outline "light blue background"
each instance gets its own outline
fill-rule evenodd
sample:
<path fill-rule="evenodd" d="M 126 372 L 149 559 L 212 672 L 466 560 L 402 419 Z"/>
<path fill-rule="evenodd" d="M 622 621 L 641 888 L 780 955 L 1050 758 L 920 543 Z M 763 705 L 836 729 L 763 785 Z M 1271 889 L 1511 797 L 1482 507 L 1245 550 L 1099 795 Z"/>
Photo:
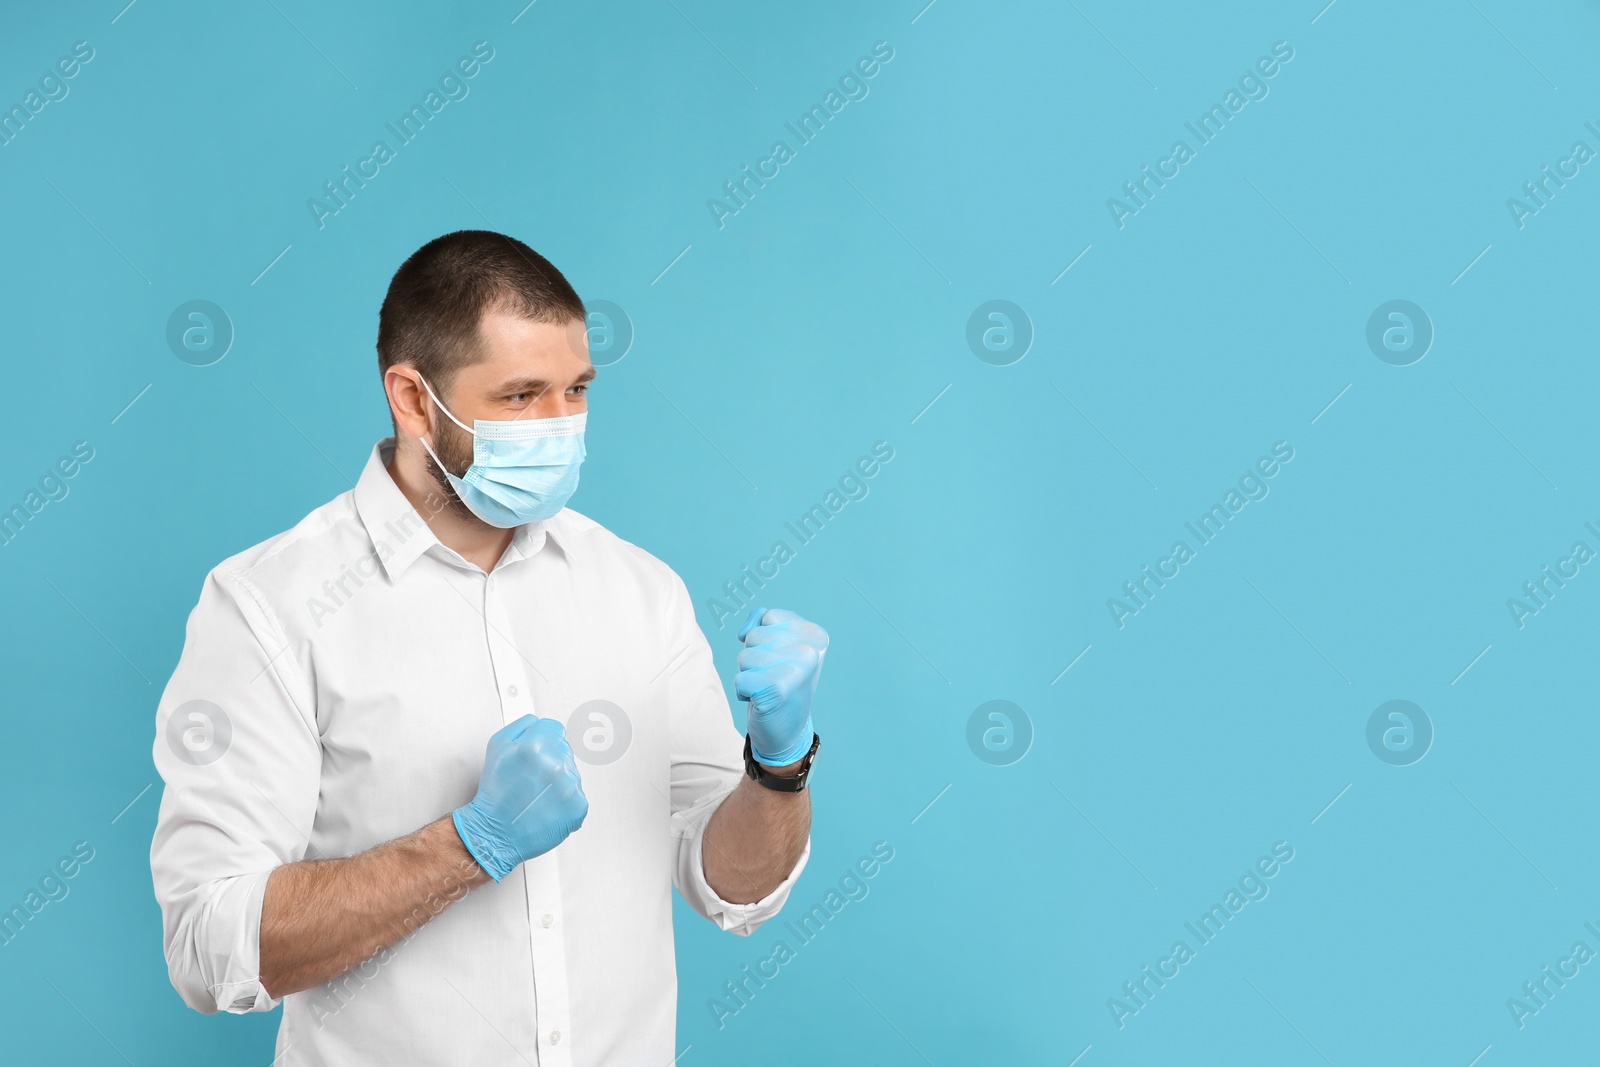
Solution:
<path fill-rule="evenodd" d="M 168 987 L 146 855 L 154 822 L 153 712 L 206 570 L 348 488 L 387 422 L 373 355 L 377 309 L 393 269 L 424 240 L 457 228 L 499 228 L 549 255 L 584 296 L 626 307 L 638 340 L 596 386 L 580 509 L 670 563 L 694 592 L 726 680 L 737 645 L 703 605 L 881 439 L 896 456 L 768 588 L 769 600 L 822 622 L 834 641 L 818 703 L 815 852 L 791 903 L 808 907 L 880 839 L 896 858 L 750 1005 L 718 1029 L 706 1002 L 782 933 L 732 939 L 679 909 L 680 1063 L 1009 1063 L 1544 1064 L 1591 1049 L 1600 968 L 1587 967 L 1519 1031 L 1505 1003 L 1600 921 L 1594 643 L 1600 580 L 1588 567 L 1519 631 L 1505 603 L 1600 521 L 1595 455 L 1594 241 L 1600 182 L 1589 166 L 1520 230 L 1505 203 L 1600 121 L 1593 4 L 1528 9 L 1502 1 L 1189 5 L 904 3 L 767 6 L 706 0 L 359 5 L 116 1 L 11 7 L 0 35 L 0 101 L 9 106 L 80 39 L 96 56 L 0 155 L 6 390 L 0 504 L 9 508 L 79 439 L 97 455 L 0 555 L 6 722 L 0 900 L 7 908 L 80 839 L 95 860 L 0 955 L 1 1057 L 13 1063 L 268 1064 L 276 1017 L 200 1017 Z M 496 51 L 470 88 L 319 231 L 305 204 L 480 39 Z M 1296 455 L 1218 539 L 1119 631 L 1105 605 L 1279 440 Z M 1296 52 L 1256 101 L 1120 231 L 1105 204 L 1281 40 Z M 855 101 L 719 231 L 705 204 L 882 39 L 896 54 Z M 1106 1005 L 1279 840 L 1296 858 L 1122 1030 Z M 163 339 L 169 312 L 193 298 L 225 307 L 238 334 L 225 360 L 200 369 L 176 360 Z M 1426 308 L 1437 334 L 1422 362 L 1394 368 L 1365 346 L 1368 314 L 1395 297 Z M 995 368 L 966 348 L 967 316 L 991 298 L 1021 304 L 1037 334 L 1025 359 Z M 1368 714 L 1396 697 L 1424 707 L 1437 733 L 1424 760 L 1394 768 L 1367 749 Z M 991 698 L 1025 708 L 1036 736 L 1021 762 L 994 768 L 967 749 L 967 717 Z"/>

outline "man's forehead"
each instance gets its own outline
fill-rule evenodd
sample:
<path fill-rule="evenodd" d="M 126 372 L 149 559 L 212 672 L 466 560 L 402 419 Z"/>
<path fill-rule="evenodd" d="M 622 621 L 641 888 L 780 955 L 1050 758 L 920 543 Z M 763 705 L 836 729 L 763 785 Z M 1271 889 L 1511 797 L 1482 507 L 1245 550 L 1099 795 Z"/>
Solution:
<path fill-rule="evenodd" d="M 471 368 L 479 381 L 495 383 L 495 387 L 518 385 L 545 386 L 558 380 L 563 384 L 576 384 L 594 379 L 595 371 L 589 357 L 586 326 L 582 319 L 560 324 L 538 322 L 515 316 L 488 312 L 481 329 L 486 356 Z"/>
<path fill-rule="evenodd" d="M 488 337 L 497 337 L 524 343 L 529 342 L 549 344 L 567 348 L 578 347 L 587 348 L 587 324 L 584 319 L 575 317 L 556 322 L 534 319 L 505 308 L 490 306 L 483 311 L 479 324 L 479 332 Z"/>

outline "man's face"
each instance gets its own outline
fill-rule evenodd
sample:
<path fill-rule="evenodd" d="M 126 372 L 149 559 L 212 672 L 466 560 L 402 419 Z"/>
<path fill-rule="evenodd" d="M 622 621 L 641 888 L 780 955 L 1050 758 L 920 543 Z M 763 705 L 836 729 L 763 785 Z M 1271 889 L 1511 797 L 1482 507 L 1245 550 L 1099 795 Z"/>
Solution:
<path fill-rule="evenodd" d="M 504 311 L 489 310 L 480 321 L 480 340 L 487 357 L 460 370 L 439 398 L 457 419 L 470 426 L 475 420 L 500 421 L 562 417 L 587 411 L 587 388 L 596 373 L 589 359 L 586 323 L 576 319 L 560 324 L 535 322 Z M 473 437 L 430 404 L 430 440 L 442 464 L 457 477 L 463 475 L 473 461 Z M 429 459 L 429 471 L 459 513 L 469 515 L 442 471 Z"/>

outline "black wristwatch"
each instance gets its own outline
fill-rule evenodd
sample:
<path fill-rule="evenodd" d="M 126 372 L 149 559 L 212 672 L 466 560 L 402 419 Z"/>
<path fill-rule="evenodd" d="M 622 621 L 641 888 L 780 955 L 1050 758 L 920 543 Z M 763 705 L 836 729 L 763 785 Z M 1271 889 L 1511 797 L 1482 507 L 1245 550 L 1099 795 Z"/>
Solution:
<path fill-rule="evenodd" d="M 798 792 L 803 790 L 815 755 L 820 745 L 820 736 L 814 733 L 811 746 L 801 761 L 798 772 L 791 776 L 774 774 L 753 758 L 751 742 L 747 735 L 743 754 L 747 776 L 766 788 L 781 792 Z"/>

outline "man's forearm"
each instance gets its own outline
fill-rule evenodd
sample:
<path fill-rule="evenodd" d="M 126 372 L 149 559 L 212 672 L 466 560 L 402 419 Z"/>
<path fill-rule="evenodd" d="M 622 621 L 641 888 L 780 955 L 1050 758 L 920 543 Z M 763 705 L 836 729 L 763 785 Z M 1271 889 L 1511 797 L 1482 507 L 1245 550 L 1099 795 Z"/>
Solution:
<path fill-rule="evenodd" d="M 449 816 L 410 834 L 346 859 L 300 861 L 279 867 L 270 876 L 264 893 L 260 935 L 260 976 L 263 985 L 274 998 L 326 983 L 420 927 L 475 887 L 491 880 L 464 846 Z"/>
<path fill-rule="evenodd" d="M 809 787 L 797 793 L 784 793 L 768 789 L 742 775 L 738 786 L 716 809 L 706 826 L 702 859 L 707 883 L 722 899 L 731 903 L 751 903 L 766 897 L 789 875 L 802 854 L 810 829 L 811 811 Z M 799 769 L 799 763 L 777 769 L 778 773 L 793 773 Z"/>

